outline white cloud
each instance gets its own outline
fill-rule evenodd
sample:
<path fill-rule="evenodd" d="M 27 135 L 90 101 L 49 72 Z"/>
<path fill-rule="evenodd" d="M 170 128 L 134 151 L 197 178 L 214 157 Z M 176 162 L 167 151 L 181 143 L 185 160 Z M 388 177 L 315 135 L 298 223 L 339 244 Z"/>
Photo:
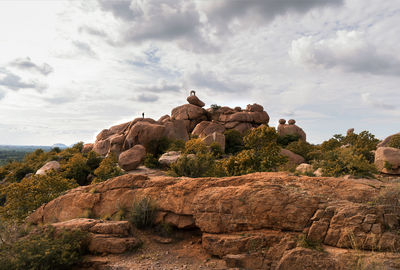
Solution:
<path fill-rule="evenodd" d="M 343 30 L 337 32 L 335 37 L 330 39 L 322 39 L 318 40 L 311 36 L 302 37 L 293 41 L 289 54 L 294 61 L 305 65 L 326 68 L 339 68 L 347 72 L 367 73 L 381 75 L 389 75 L 400 76 L 400 59 L 397 55 L 379 51 L 379 48 L 370 43 L 362 32 L 356 31 L 349 31 Z"/>

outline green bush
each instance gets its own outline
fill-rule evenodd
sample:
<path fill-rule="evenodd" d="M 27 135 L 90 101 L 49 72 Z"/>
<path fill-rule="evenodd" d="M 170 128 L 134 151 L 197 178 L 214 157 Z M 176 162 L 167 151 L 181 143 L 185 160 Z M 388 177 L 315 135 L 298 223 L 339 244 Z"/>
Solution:
<path fill-rule="evenodd" d="M 6 194 L 6 201 L 3 207 L 0 207 L 0 214 L 3 218 L 10 219 L 23 219 L 33 211 L 43 204 L 48 202 L 59 196 L 65 191 L 73 188 L 77 186 L 76 182 L 70 179 L 65 179 L 59 175 L 52 173 L 45 175 L 34 175 L 28 178 L 24 178 L 20 183 L 14 183 L 10 184 L 1 190 L 1 193 Z"/>
<path fill-rule="evenodd" d="M 179 140 L 179 139 L 177 140 L 172 140 L 169 145 L 167 151 L 179 151 L 183 152 L 185 149 L 185 143 L 187 143 L 183 140 Z"/>
<path fill-rule="evenodd" d="M 96 152 L 92 151 L 90 151 L 87 155 L 87 161 L 86 163 L 87 165 L 90 169 L 92 171 L 98 168 L 102 160 L 102 158 Z"/>
<path fill-rule="evenodd" d="M 117 165 L 117 159 L 114 153 L 110 153 L 106 158 L 102 160 L 99 166 L 94 172 L 94 173 L 96 177 L 92 182 L 93 183 L 98 183 L 106 180 L 111 178 L 119 176 L 123 174 L 123 172 Z"/>
<path fill-rule="evenodd" d="M 87 163 L 88 160 L 80 153 L 75 153 L 68 161 L 68 162 L 62 165 L 63 176 L 66 178 L 71 179 L 75 179 L 76 182 L 80 185 L 86 185 L 88 184 L 87 179 L 88 176 L 91 171 Z"/>
<path fill-rule="evenodd" d="M 285 148 L 303 157 L 308 161 L 314 160 L 316 159 L 320 159 L 320 153 L 318 152 L 318 148 L 311 144 L 303 140 L 300 140 L 292 142 Z"/>
<path fill-rule="evenodd" d="M 356 177 L 373 177 L 373 174 L 377 172 L 375 165 L 368 162 L 368 161 L 362 154 L 358 154 L 354 152 L 352 148 L 340 148 L 328 152 L 324 155 L 324 159 L 318 163 L 318 167 L 322 167 L 323 175 L 326 176 L 332 176 L 337 177 L 346 175 L 350 175 Z"/>
<path fill-rule="evenodd" d="M 152 154 L 148 153 L 149 154 L 146 154 L 144 161 L 144 165 L 148 168 L 156 169 L 161 167 L 161 164 L 159 163 L 157 158 Z"/>
<path fill-rule="evenodd" d="M 239 131 L 232 129 L 231 130 L 227 130 L 224 132 L 225 138 L 225 152 L 228 154 L 235 154 L 243 150 L 244 148 L 243 137 Z"/>
<path fill-rule="evenodd" d="M 341 145 L 342 147 L 342 143 L 339 140 L 335 138 L 332 138 L 327 141 L 325 141 L 321 144 L 320 149 L 323 153 L 331 151 L 335 149 L 340 148 Z"/>
<path fill-rule="evenodd" d="M 149 197 L 145 197 L 134 201 L 133 207 L 131 212 L 130 214 L 129 221 L 133 224 L 138 228 L 140 229 L 154 226 L 154 222 L 157 211 L 157 206 L 155 202 Z"/>
<path fill-rule="evenodd" d="M 263 125 L 260 126 L 250 131 L 243 139 L 246 148 L 249 149 L 253 149 L 257 151 L 258 150 L 264 147 L 267 147 L 271 145 L 276 145 L 277 147 L 277 143 L 278 135 L 274 127 L 270 127 Z"/>
<path fill-rule="evenodd" d="M 214 176 L 215 158 L 212 153 L 200 153 L 192 157 L 185 154 L 182 156 L 175 162 L 171 164 L 168 173 L 172 176 L 183 176 L 195 178 L 197 177 L 201 177 Z"/>
<path fill-rule="evenodd" d="M 286 134 L 288 135 L 278 136 L 277 141 L 277 142 L 280 146 L 284 148 L 288 146 L 290 143 L 294 142 L 299 141 L 300 137 L 300 135 L 296 134 Z"/>
<path fill-rule="evenodd" d="M 214 157 L 218 158 L 222 157 L 222 156 L 224 153 L 220 144 L 216 142 L 213 142 L 209 147 L 211 154 L 215 156 Z"/>
<path fill-rule="evenodd" d="M 209 152 L 209 150 L 206 144 L 199 138 L 195 139 L 191 139 L 185 143 L 185 154 L 204 154 Z"/>
<path fill-rule="evenodd" d="M 86 252 L 88 240 L 88 234 L 80 231 L 68 231 L 56 232 L 54 228 L 49 227 L 37 230 L 32 232 L 28 235 L 23 237 L 18 237 L 9 242 L 7 241 L 0 243 L 0 270 L 19 269 L 45 270 L 60 269 L 69 269 L 74 265 L 82 261 L 82 257 Z"/>
<path fill-rule="evenodd" d="M 391 147 L 400 149 L 400 134 L 396 135 L 393 135 L 389 142 L 388 146 Z"/>

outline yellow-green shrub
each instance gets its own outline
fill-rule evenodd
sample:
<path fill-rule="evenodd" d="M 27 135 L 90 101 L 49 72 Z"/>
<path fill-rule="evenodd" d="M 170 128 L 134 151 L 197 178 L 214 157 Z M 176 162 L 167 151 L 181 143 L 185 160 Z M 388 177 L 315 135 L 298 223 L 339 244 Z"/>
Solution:
<path fill-rule="evenodd" d="M 231 130 L 227 130 L 224 132 L 225 138 L 225 152 L 228 154 L 235 154 L 243 150 L 244 148 L 243 137 L 239 131 L 232 129 Z"/>
<path fill-rule="evenodd" d="M 94 172 L 94 173 L 96 177 L 93 181 L 92 183 L 96 183 L 101 182 L 114 177 L 119 176 L 123 174 L 123 172 L 117 165 L 117 159 L 114 153 L 110 153 L 106 158 L 102 160 L 99 166 Z"/>
<path fill-rule="evenodd" d="M 3 218 L 10 219 L 23 219 L 33 211 L 43 204 L 48 202 L 62 194 L 65 191 L 73 188 L 77 186 L 76 182 L 73 180 L 64 178 L 59 175 L 52 173 L 45 175 L 34 175 L 28 178 L 24 178 L 20 183 L 12 183 L 1 190 L 1 193 L 6 194 L 6 201 L 4 206 L 0 208 L 0 214 Z"/>
<path fill-rule="evenodd" d="M 394 135 L 389 141 L 389 142 L 388 146 L 391 147 L 400 149 L 400 134 L 398 135 Z"/>
<path fill-rule="evenodd" d="M 190 154 L 196 154 L 201 153 L 203 154 L 209 152 L 209 150 L 206 144 L 199 138 L 195 138 L 197 139 L 191 139 L 185 143 L 185 152 L 183 153 Z"/>
<path fill-rule="evenodd" d="M 182 156 L 175 162 L 170 165 L 169 174 L 173 176 L 199 177 L 214 176 L 215 157 L 210 153 L 199 153 L 194 156 L 188 156 L 186 153 Z"/>
<path fill-rule="evenodd" d="M 66 178 L 71 179 L 75 179 L 76 182 L 80 185 L 84 185 L 88 184 L 87 181 L 87 177 L 90 173 L 90 169 L 87 163 L 88 160 L 80 153 L 75 153 L 68 161 L 68 162 L 62 165 L 63 176 Z"/>

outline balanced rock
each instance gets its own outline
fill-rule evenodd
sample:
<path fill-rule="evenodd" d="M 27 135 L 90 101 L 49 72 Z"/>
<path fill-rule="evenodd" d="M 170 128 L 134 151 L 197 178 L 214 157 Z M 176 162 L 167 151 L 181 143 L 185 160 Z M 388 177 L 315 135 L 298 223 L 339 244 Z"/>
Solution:
<path fill-rule="evenodd" d="M 225 127 L 215 122 L 205 121 L 200 122 L 202 123 L 197 124 L 193 131 L 192 130 L 192 135 L 195 135 L 201 138 L 207 137 L 209 135 L 215 132 L 224 133 L 225 129 Z"/>
<path fill-rule="evenodd" d="M 400 149 L 395 148 L 391 147 L 378 147 L 376 151 L 375 152 L 375 164 L 378 170 L 383 173 L 392 174 L 396 174 L 394 175 L 400 174 Z"/>
<path fill-rule="evenodd" d="M 171 113 L 171 119 L 174 120 L 184 120 L 188 132 L 190 133 L 194 128 L 200 122 L 208 119 L 207 115 L 207 111 L 202 108 L 201 107 L 190 104 L 186 104 L 181 106 L 180 106 L 173 109 Z"/>
<path fill-rule="evenodd" d="M 173 163 L 177 161 L 181 155 L 181 152 L 179 151 L 171 151 L 164 153 L 158 160 L 161 165 L 168 166 Z"/>
<path fill-rule="evenodd" d="M 262 106 L 258 104 L 254 103 L 253 105 L 248 104 L 246 108 L 246 111 L 253 112 L 263 112 L 264 110 L 263 106 Z"/>
<path fill-rule="evenodd" d="M 304 131 L 300 127 L 295 124 L 297 122 L 293 119 L 288 120 L 288 124 L 285 124 L 285 119 L 281 119 L 279 120 L 279 124 L 277 130 L 277 131 L 280 136 L 291 135 L 298 135 L 300 139 L 306 141 L 306 135 Z"/>
<path fill-rule="evenodd" d="M 138 144 L 127 150 L 125 151 L 120 154 L 118 161 L 119 166 L 126 171 L 128 171 L 136 169 L 141 163 L 144 160 L 146 153 L 145 147 L 139 144 Z"/>
<path fill-rule="evenodd" d="M 194 95 L 189 95 L 191 96 L 187 97 L 187 101 L 190 102 L 188 103 L 199 107 L 204 107 L 205 105 L 205 103 L 198 98 L 198 97 Z"/>
<path fill-rule="evenodd" d="M 36 173 L 36 175 L 45 175 L 48 171 L 52 170 L 59 171 L 60 169 L 60 163 L 57 161 L 52 161 L 48 162 L 39 169 Z"/>

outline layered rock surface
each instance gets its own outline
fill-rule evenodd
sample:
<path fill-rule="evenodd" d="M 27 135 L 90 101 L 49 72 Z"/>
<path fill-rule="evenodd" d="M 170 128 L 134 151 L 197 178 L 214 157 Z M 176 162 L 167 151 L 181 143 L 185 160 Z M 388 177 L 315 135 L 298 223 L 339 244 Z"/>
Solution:
<path fill-rule="evenodd" d="M 263 257 L 266 262 L 275 265 L 275 269 L 289 269 L 278 267 L 277 263 L 295 248 L 296 238 L 301 234 L 307 235 L 309 239 L 334 247 L 363 249 L 367 250 L 400 251 L 400 235 L 395 232 L 399 229 L 400 207 L 392 205 L 376 205 L 368 203 L 382 190 L 391 186 L 377 180 L 290 176 L 285 173 L 256 173 L 237 177 L 192 179 L 188 178 L 154 177 L 150 178 L 140 175 L 125 175 L 94 185 L 74 189 L 37 209 L 27 220 L 34 223 L 50 223 L 56 221 L 67 221 L 81 216 L 89 209 L 94 217 L 114 216 L 120 207 L 131 207 L 132 201 L 148 196 L 155 200 L 159 208 L 157 222 L 165 222 L 180 228 L 199 228 L 203 234 L 203 247 L 211 254 L 222 257 L 241 254 L 257 243 L 257 250 L 267 249 L 270 254 Z M 274 246 L 277 250 L 274 254 Z"/>

